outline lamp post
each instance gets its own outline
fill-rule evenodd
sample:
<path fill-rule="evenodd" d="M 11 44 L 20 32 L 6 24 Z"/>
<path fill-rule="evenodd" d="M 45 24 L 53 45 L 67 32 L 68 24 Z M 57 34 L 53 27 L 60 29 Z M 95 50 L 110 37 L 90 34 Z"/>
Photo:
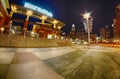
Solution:
<path fill-rule="evenodd" d="M 86 22 L 84 24 L 86 31 L 88 35 L 88 49 L 90 45 L 90 27 L 91 23 L 90 25 L 91 21 L 90 23 L 91 20 L 89 20 L 91 17 L 91 13 L 90 12 L 86 12 L 83 14 L 83 18 Z"/>

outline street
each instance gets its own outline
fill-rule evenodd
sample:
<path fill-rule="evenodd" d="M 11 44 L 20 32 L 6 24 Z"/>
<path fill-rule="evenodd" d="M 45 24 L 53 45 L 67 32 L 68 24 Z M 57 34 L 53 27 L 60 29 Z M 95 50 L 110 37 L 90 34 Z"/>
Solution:
<path fill-rule="evenodd" d="M 88 49 L 84 47 L 79 48 L 78 46 L 79 50 L 71 53 L 69 53 L 59 57 L 53 58 L 46 60 L 43 61 L 48 65 L 49 65 L 49 67 L 67 79 L 120 79 L 120 49 L 118 48 L 101 47 L 97 46 L 94 46 L 89 49 Z"/>

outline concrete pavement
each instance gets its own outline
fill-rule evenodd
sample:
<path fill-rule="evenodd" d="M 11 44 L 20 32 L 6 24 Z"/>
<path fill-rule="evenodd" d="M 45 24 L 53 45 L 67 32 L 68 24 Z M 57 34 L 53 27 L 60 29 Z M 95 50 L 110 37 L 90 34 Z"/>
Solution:
<path fill-rule="evenodd" d="M 44 64 L 41 60 L 57 57 L 71 52 L 74 51 L 78 50 L 73 48 L 72 49 L 69 47 L 62 48 L 61 47 L 57 48 L 40 48 L 42 49 L 36 48 L 0 48 L 0 79 L 64 79 L 63 77 L 59 75 L 55 72 L 51 70 L 48 66 Z"/>
<path fill-rule="evenodd" d="M 78 47 L 80 46 L 76 47 L 77 48 L 80 50 L 74 52 L 63 55 L 59 57 L 48 59 L 43 61 L 49 66 L 49 67 L 64 77 L 66 78 L 64 79 L 120 79 L 120 48 L 105 47 L 93 46 L 91 46 L 88 50 L 88 48 L 84 46 L 82 46 Z"/>
<path fill-rule="evenodd" d="M 106 47 L 94 46 L 90 46 L 90 48 L 89 50 L 87 46 L 76 46 L 72 47 L 67 47 L 41 48 L 0 48 L 0 79 L 120 79 L 120 49 L 118 48 Z"/>

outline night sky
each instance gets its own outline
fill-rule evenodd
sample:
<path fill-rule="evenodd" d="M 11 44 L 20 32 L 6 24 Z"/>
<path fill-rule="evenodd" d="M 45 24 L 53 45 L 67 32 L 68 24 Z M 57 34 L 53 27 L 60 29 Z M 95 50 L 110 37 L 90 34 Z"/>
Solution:
<path fill-rule="evenodd" d="M 62 30 L 68 33 L 69 33 L 69 32 L 73 23 L 74 25 L 75 23 L 76 29 L 83 28 L 84 28 L 82 21 L 82 16 L 80 15 L 86 11 L 91 12 L 92 12 L 93 22 L 93 33 L 98 33 L 99 29 L 99 28 L 104 27 L 107 25 L 111 26 L 112 25 L 115 12 L 115 7 L 120 1 L 118 0 L 11 0 L 12 3 L 16 3 L 22 5 L 25 3 L 23 2 L 28 2 L 33 3 L 33 4 L 44 8 L 53 13 L 53 17 L 59 20 L 60 20 L 66 24 Z"/>

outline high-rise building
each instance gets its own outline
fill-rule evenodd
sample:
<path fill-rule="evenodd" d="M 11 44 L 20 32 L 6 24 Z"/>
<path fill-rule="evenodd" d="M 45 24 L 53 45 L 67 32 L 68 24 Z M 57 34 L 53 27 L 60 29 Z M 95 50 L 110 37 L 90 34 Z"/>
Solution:
<path fill-rule="evenodd" d="M 116 40 L 120 40 L 120 2 L 116 7 L 115 12 L 115 16 L 113 22 L 114 22 L 113 24 L 114 36 L 115 41 Z"/>
<path fill-rule="evenodd" d="M 69 37 L 73 39 L 76 39 L 76 27 L 73 23 L 72 25 Z"/>
<path fill-rule="evenodd" d="M 101 42 L 103 42 L 108 41 L 108 43 L 111 39 L 110 34 L 110 27 L 109 26 L 105 26 L 105 28 L 101 28 L 100 30 L 100 34 Z"/>

